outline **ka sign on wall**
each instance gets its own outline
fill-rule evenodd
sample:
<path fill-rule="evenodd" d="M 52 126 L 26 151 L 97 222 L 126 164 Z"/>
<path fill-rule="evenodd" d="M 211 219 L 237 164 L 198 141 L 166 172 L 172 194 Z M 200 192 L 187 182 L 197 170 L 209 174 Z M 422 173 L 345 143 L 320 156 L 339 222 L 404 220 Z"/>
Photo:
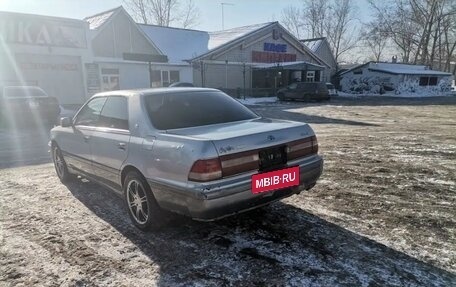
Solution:
<path fill-rule="evenodd" d="M 72 21 L 33 16 L 34 15 L 27 15 L 4 13 L 0 12 L 0 36 L 8 43 L 14 43 L 34 45 L 55 46 L 77 48 L 86 48 L 87 46 L 85 32 L 85 28 L 82 22 Z"/>

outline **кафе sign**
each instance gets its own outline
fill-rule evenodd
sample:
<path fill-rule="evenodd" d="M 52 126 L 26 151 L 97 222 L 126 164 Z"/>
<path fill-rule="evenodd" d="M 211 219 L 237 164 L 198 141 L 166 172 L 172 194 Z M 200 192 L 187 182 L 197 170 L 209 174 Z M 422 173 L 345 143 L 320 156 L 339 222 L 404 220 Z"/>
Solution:
<path fill-rule="evenodd" d="M 295 54 L 287 53 L 287 44 L 264 43 L 263 47 L 263 51 L 252 51 L 252 62 L 266 63 L 285 62 L 292 62 L 296 61 L 297 55 Z"/>

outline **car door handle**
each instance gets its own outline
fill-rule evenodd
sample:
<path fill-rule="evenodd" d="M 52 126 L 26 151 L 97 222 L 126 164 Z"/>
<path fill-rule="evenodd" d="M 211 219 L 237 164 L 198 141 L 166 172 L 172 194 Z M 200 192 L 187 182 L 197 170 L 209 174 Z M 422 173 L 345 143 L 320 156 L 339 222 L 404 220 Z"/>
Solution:
<path fill-rule="evenodd" d="M 90 136 L 84 136 L 83 138 L 85 143 L 86 142 L 87 143 L 90 138 Z"/>
<path fill-rule="evenodd" d="M 122 143 L 118 143 L 117 145 L 120 150 L 125 150 L 126 148 L 126 143 L 120 142 Z"/>

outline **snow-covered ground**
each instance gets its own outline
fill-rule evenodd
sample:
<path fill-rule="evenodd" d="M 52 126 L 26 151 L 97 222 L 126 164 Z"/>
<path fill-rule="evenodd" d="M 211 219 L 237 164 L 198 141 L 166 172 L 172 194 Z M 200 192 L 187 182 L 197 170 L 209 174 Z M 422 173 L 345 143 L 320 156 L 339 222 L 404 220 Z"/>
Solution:
<path fill-rule="evenodd" d="M 456 220 L 454 213 L 456 170 L 456 146 L 454 132 L 456 108 L 456 98 L 426 98 L 415 100 L 386 98 L 379 101 L 375 98 L 360 98 L 355 101 L 342 97 L 323 104 L 311 104 L 300 102 L 257 105 L 251 108 L 261 116 L 308 122 L 318 135 L 320 153 L 325 157 L 324 175 L 313 189 L 252 212 L 209 223 L 203 223 L 177 217 L 161 231 L 144 233 L 133 227 L 126 213 L 122 199 L 106 189 L 84 179 L 64 185 L 59 182 L 49 156 L 43 165 L 40 157 L 47 149 L 47 134 L 41 134 L 42 140 L 32 131 L 22 130 L 14 137 L 0 130 L 0 286 L 300 286 L 437 286 L 456 286 Z M 26 158 L 38 158 L 33 164 L 12 168 L 8 166 Z"/>
<path fill-rule="evenodd" d="M 238 99 L 240 102 L 246 105 L 255 105 L 265 103 L 274 103 L 277 101 L 277 97 L 257 97 L 259 98 L 254 98 Z"/>
<path fill-rule="evenodd" d="M 394 93 L 377 94 L 373 93 L 362 93 L 364 94 L 348 93 L 339 91 L 337 96 L 344 97 L 349 97 L 353 98 L 360 97 L 388 97 L 409 98 L 415 98 L 434 97 L 451 96 L 455 96 L 455 94 L 451 92 L 443 93 L 418 92 L 406 92 L 398 94 Z"/>

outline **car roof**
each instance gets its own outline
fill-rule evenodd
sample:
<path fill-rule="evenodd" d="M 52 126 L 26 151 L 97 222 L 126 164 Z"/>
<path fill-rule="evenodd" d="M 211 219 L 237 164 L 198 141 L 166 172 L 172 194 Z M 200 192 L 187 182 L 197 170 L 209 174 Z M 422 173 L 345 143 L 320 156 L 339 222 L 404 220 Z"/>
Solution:
<path fill-rule="evenodd" d="M 128 96 L 147 95 L 162 94 L 173 93 L 173 94 L 177 93 L 200 92 L 219 91 L 219 90 L 211 88 L 184 87 L 170 87 L 172 88 L 166 87 L 168 88 L 153 88 L 145 89 L 123 90 L 119 90 L 106 92 L 98 93 L 91 97 L 112 96 Z"/>

